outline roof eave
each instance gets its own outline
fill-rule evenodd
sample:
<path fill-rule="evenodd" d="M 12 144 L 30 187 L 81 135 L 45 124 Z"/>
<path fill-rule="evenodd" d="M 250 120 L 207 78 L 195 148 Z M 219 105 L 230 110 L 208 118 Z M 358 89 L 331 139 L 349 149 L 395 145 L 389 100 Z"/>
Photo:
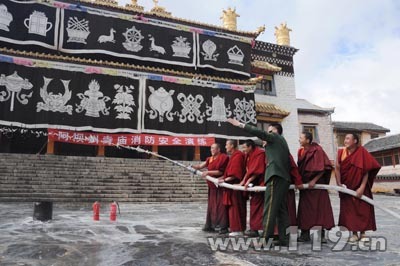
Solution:
<path fill-rule="evenodd" d="M 334 113 L 334 108 L 332 109 L 312 109 L 302 108 L 298 108 L 296 109 L 300 112 L 315 113 L 331 114 Z"/>

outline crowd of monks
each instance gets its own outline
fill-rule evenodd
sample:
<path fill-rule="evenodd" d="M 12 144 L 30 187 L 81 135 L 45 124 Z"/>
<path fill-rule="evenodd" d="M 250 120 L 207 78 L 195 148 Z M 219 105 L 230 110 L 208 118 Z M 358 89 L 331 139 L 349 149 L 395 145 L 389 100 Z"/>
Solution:
<path fill-rule="evenodd" d="M 319 233 L 321 242 L 326 242 L 325 231 L 335 226 L 332 208 L 328 191 L 312 189 L 316 184 L 329 184 L 333 167 L 322 147 L 313 141 L 313 136 L 308 132 L 303 132 L 299 137 L 300 148 L 297 155 L 298 159 L 297 164 L 290 153 L 286 141 L 282 135 L 283 129 L 280 124 L 271 124 L 266 132 L 252 126 L 243 124 L 234 119 L 227 119 L 230 124 L 239 127 L 263 141 L 263 147 L 258 147 L 252 139 L 246 140 L 239 149 L 237 140 L 227 140 L 225 147 L 227 154 L 221 152 L 221 145 L 216 143 L 211 146 L 211 156 L 204 162 L 192 167 L 202 171 L 203 177 L 210 176 L 217 178 L 220 183 L 224 182 L 241 186 L 248 188 L 254 186 L 266 186 L 266 192 L 251 192 L 227 189 L 216 185 L 208 181 L 208 203 L 206 221 L 203 230 L 209 232 L 216 232 L 223 235 L 236 236 L 262 237 L 269 241 L 275 238 L 275 244 L 284 246 L 288 246 L 289 236 L 286 229 L 290 226 L 296 226 L 301 230 L 297 241 L 304 242 L 310 241 L 310 229 L 317 227 L 322 229 Z M 371 188 L 381 165 L 359 144 L 359 137 L 355 134 L 351 133 L 346 135 L 343 149 L 339 149 L 334 170 L 337 186 L 344 186 L 357 192 L 357 197 L 339 193 L 340 199 L 340 211 L 338 225 L 343 227 L 352 232 L 349 242 L 354 244 L 358 241 L 370 241 L 365 232 L 369 230 L 376 230 L 374 207 L 360 199 L 362 195 L 372 198 Z M 294 184 L 300 191 L 298 208 L 296 213 L 295 191 L 289 189 L 290 184 Z M 249 226 L 248 231 L 246 222 L 248 199 L 250 208 Z M 308 184 L 309 189 L 304 189 L 303 184 Z"/>

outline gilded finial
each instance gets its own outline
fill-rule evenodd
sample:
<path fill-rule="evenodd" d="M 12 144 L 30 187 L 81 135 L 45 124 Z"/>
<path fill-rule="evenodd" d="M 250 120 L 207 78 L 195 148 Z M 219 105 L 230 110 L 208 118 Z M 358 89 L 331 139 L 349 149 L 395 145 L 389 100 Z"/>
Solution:
<path fill-rule="evenodd" d="M 144 11 L 144 7 L 139 5 L 138 6 L 137 0 L 131 0 L 131 4 L 126 4 L 126 8 L 132 11 L 138 12 L 142 12 Z"/>
<path fill-rule="evenodd" d="M 118 6 L 118 4 L 117 0 L 95 0 L 94 3 L 107 6 L 114 6 L 114 7 Z"/>
<path fill-rule="evenodd" d="M 285 22 L 286 23 L 281 23 L 279 27 L 275 27 L 275 31 L 276 41 L 278 45 L 290 46 L 290 31 L 292 31 L 291 29 L 287 27 L 287 23 Z"/>
<path fill-rule="evenodd" d="M 228 8 L 227 10 L 223 10 L 223 13 L 221 17 L 220 18 L 223 22 L 223 27 L 229 30 L 237 30 L 237 17 L 240 17 L 240 15 L 236 13 L 236 8 L 233 9 L 229 7 Z"/>
<path fill-rule="evenodd" d="M 266 28 L 264 24 L 263 26 L 258 27 L 255 32 L 257 35 L 261 35 L 259 34 L 264 33 Z"/>
<path fill-rule="evenodd" d="M 152 0 L 154 4 L 154 6 L 150 11 L 152 14 L 164 17 L 172 17 L 171 12 L 166 11 L 166 9 L 165 8 L 158 5 L 159 1 L 160 0 Z"/>

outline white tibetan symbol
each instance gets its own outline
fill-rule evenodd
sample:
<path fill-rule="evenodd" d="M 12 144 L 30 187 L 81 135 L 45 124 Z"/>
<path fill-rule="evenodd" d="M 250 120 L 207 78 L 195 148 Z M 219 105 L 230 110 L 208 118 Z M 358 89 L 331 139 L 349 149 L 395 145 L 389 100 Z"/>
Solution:
<path fill-rule="evenodd" d="M 68 34 L 68 38 L 67 42 L 73 42 L 86 44 L 86 40 L 89 34 L 90 34 L 89 25 L 89 21 L 88 21 L 84 19 L 80 20 L 76 17 L 69 17 L 68 21 L 68 25 L 66 30 Z"/>
<path fill-rule="evenodd" d="M 9 31 L 9 26 L 12 21 L 13 21 L 13 17 L 11 13 L 9 12 L 8 11 L 7 6 L 6 6 L 3 4 L 1 4 L 0 7 L 0 30 Z"/>
<path fill-rule="evenodd" d="M 181 36 L 177 37 L 175 37 L 175 40 L 174 40 L 172 45 L 171 45 L 173 52 L 173 56 L 176 57 L 180 57 L 189 58 L 189 54 L 191 50 L 191 47 L 190 42 L 186 42 L 187 38 L 185 38 Z"/>
<path fill-rule="evenodd" d="M 159 117 L 159 122 L 164 122 L 164 115 L 169 121 L 173 121 L 173 117 L 171 111 L 173 107 L 173 102 L 172 95 L 174 94 L 174 90 L 171 90 L 168 92 L 162 87 L 156 90 L 151 86 L 149 86 L 149 91 L 150 89 L 151 94 L 148 99 L 149 105 L 152 110 L 145 110 L 150 113 L 149 116 L 150 119 L 155 119 L 158 115 Z"/>
<path fill-rule="evenodd" d="M 215 54 L 217 48 L 215 43 L 210 40 L 206 40 L 202 45 L 203 52 L 200 53 L 204 56 L 204 60 L 217 61 L 217 56 L 218 58 L 219 54 Z"/>
<path fill-rule="evenodd" d="M 216 97 L 212 97 L 212 106 L 207 106 L 207 109 L 206 114 L 212 117 L 207 118 L 207 121 L 214 121 L 218 122 L 218 126 L 221 126 L 220 122 L 225 122 L 227 119 L 227 117 L 231 116 L 232 112 L 230 110 L 230 106 L 226 107 L 225 104 L 225 99 L 217 95 Z"/>
<path fill-rule="evenodd" d="M 126 40 L 125 41 L 123 44 L 124 48 L 129 51 L 136 52 L 140 51 L 143 47 L 140 43 L 143 38 L 145 38 L 141 35 L 141 31 L 136 29 L 135 26 L 131 26 L 133 27 L 129 29 L 127 28 L 126 32 L 124 33 L 123 34 Z"/>
<path fill-rule="evenodd" d="M 229 63 L 232 64 L 235 64 L 243 66 L 243 62 L 244 56 L 243 52 L 235 45 L 234 47 L 230 48 L 227 52 L 229 60 L 228 64 Z"/>
<path fill-rule="evenodd" d="M 149 37 L 150 42 L 151 40 L 151 45 L 149 49 L 150 51 L 154 51 L 161 54 L 165 54 L 165 49 L 161 46 L 155 44 L 155 40 L 153 36 L 152 35 L 148 35 Z"/>
<path fill-rule="evenodd" d="M 114 34 L 117 32 L 112 28 L 111 27 L 109 35 L 103 35 L 99 36 L 98 41 L 100 43 L 104 43 L 108 42 L 115 43 L 115 39 Z"/>
<path fill-rule="evenodd" d="M 28 102 L 28 98 L 32 97 L 32 91 L 28 94 L 23 90 L 32 90 L 33 86 L 28 79 L 24 79 L 17 74 L 16 70 L 12 75 L 6 76 L 3 73 L 0 77 L 0 86 L 5 86 L 7 91 L 0 91 L 0 102 L 4 102 L 9 100 L 11 97 L 10 111 L 14 111 L 14 105 L 15 97 L 21 104 L 26 105 Z"/>
<path fill-rule="evenodd" d="M 72 93 L 69 89 L 70 80 L 61 80 L 64 88 L 64 94 L 59 93 L 57 94 L 50 93 L 46 90 L 48 86 L 53 79 L 49 78 L 43 77 L 44 81 L 44 85 L 40 90 L 40 95 L 44 102 L 37 102 L 37 112 L 40 112 L 41 110 L 46 111 L 65 113 L 72 115 L 72 111 L 73 109 L 72 105 L 66 105 L 71 98 Z"/>
<path fill-rule="evenodd" d="M 190 95 L 186 97 L 183 93 L 179 93 L 177 97 L 178 101 L 181 103 L 182 109 L 180 114 L 179 115 L 179 122 L 184 123 L 188 120 L 188 121 L 193 122 L 196 120 L 198 124 L 202 124 L 204 122 L 203 118 L 205 117 L 205 114 L 200 111 L 201 104 L 202 104 L 204 100 L 203 96 L 199 94 L 194 97 L 191 93 Z"/>
<path fill-rule="evenodd" d="M 134 87 L 133 85 L 127 86 L 120 85 L 115 83 L 114 88 L 115 88 L 117 92 L 112 103 L 117 105 L 113 108 L 117 111 L 118 114 L 116 118 L 117 119 L 131 119 L 130 114 L 134 111 L 132 107 L 130 106 L 135 106 L 134 98 L 132 94 Z"/>
<path fill-rule="evenodd" d="M 80 105 L 77 105 L 76 111 L 79 113 L 86 110 L 85 116 L 96 117 L 100 117 L 100 112 L 104 115 L 109 115 L 109 109 L 111 108 L 106 106 L 106 102 L 111 100 L 111 98 L 107 96 L 104 96 L 102 92 L 100 92 L 100 85 L 96 80 L 92 80 L 89 85 L 89 90 L 85 90 L 84 94 L 80 93 L 76 95 L 81 99 Z"/>
<path fill-rule="evenodd" d="M 234 101 L 235 107 L 234 112 L 233 110 L 236 120 L 237 120 L 243 123 L 250 123 L 255 124 L 257 123 L 256 116 L 256 111 L 254 107 L 254 101 L 252 100 L 247 101 L 245 97 L 241 100 L 240 101 L 237 97 Z"/>
<path fill-rule="evenodd" d="M 53 26 L 51 22 L 48 22 L 48 19 L 44 12 L 33 11 L 33 12 L 28 19 L 27 17 L 24 21 L 24 25 L 28 28 L 28 32 L 31 34 L 38 34 L 36 35 L 46 36 L 47 33 L 52 27 Z"/>

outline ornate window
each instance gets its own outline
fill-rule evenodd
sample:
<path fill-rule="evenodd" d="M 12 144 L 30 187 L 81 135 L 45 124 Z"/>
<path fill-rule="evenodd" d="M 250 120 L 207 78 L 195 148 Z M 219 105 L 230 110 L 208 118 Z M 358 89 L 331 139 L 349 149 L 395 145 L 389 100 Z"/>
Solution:
<path fill-rule="evenodd" d="M 267 77 L 266 75 L 261 81 L 257 83 L 255 93 L 258 94 L 265 95 L 276 96 L 276 92 L 274 84 L 272 77 Z"/>

